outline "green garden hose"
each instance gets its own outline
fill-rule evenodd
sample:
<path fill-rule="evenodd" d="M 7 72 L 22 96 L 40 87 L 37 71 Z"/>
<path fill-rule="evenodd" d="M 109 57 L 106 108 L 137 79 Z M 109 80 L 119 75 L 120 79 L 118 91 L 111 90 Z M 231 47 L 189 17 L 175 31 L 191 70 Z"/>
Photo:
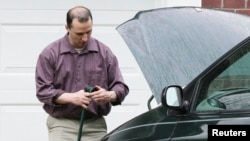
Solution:
<path fill-rule="evenodd" d="M 81 113 L 80 124 L 78 135 L 78 137 L 77 141 L 81 141 L 82 132 L 83 122 L 84 122 L 85 110 L 83 109 Z"/>
<path fill-rule="evenodd" d="M 77 141 L 81 141 L 81 137 L 83 132 L 82 130 L 85 116 L 85 111 L 86 110 L 82 109 L 80 121 L 80 124 L 79 128 Z M 94 87 L 87 87 L 83 90 L 85 90 L 85 92 L 92 92 L 96 91 L 96 88 Z"/>

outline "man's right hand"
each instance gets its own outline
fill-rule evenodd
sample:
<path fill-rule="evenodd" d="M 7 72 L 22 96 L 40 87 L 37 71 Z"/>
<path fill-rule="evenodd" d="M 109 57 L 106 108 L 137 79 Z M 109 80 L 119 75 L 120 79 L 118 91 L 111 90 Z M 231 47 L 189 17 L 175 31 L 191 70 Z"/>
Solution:
<path fill-rule="evenodd" d="M 90 93 L 84 91 L 84 90 L 80 90 L 74 93 L 64 93 L 60 96 L 57 98 L 55 102 L 58 104 L 68 104 L 70 103 L 76 105 L 81 106 L 85 109 L 89 108 L 88 107 L 89 102 L 90 104 L 91 98 L 89 98 L 90 94 Z"/>

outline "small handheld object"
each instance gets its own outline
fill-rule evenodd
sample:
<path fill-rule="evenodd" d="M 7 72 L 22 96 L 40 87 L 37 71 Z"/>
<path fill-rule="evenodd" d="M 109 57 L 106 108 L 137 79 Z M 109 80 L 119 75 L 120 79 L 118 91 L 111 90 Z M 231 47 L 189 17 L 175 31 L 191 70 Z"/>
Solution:
<path fill-rule="evenodd" d="M 98 88 L 89 86 L 84 89 L 86 91 L 84 92 L 89 92 L 90 93 L 98 90 L 96 89 Z"/>

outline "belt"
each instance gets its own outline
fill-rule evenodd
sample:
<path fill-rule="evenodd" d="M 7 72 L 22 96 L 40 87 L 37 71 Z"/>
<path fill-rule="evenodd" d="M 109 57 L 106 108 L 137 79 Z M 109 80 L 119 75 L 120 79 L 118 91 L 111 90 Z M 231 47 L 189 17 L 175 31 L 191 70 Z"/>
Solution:
<path fill-rule="evenodd" d="M 94 118 L 99 117 L 99 116 L 92 113 L 86 110 L 85 111 L 84 119 L 90 119 Z"/>

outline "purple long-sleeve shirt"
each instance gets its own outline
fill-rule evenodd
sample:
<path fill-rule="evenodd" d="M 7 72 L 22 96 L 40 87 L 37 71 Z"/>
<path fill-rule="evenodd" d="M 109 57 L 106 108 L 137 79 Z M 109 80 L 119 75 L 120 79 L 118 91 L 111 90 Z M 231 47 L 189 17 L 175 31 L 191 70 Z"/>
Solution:
<path fill-rule="evenodd" d="M 78 91 L 83 89 L 88 86 L 93 86 L 98 85 L 108 90 L 114 91 L 117 95 L 117 99 L 115 103 L 98 104 L 92 101 L 92 102 L 89 106 L 89 111 L 97 115 L 107 115 L 111 109 L 111 105 L 117 105 L 121 104 L 124 99 L 127 95 L 129 91 L 128 86 L 124 82 L 122 75 L 119 68 L 118 62 L 116 57 L 108 47 L 99 41 L 92 37 L 89 39 L 88 44 L 81 53 L 77 53 L 77 52 L 70 43 L 67 34 L 64 37 L 50 44 L 43 50 L 39 56 L 37 63 L 36 70 L 36 93 L 37 97 L 44 105 L 44 110 L 52 116 L 57 117 L 71 118 L 75 119 L 79 119 L 81 115 L 82 107 L 71 104 L 60 105 L 56 105 L 54 102 L 55 99 L 65 92 L 70 93 Z"/>

